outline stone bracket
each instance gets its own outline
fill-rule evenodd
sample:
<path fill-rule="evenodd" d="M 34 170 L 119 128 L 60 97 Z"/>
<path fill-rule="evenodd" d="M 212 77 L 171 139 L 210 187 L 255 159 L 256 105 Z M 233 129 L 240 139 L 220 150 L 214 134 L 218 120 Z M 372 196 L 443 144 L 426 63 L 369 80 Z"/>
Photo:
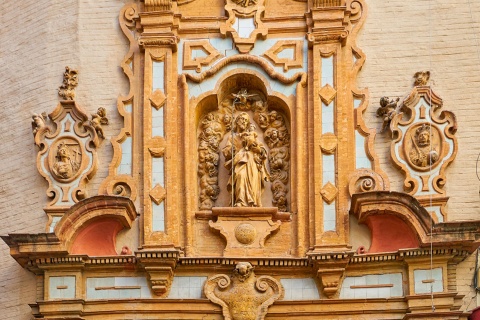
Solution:
<path fill-rule="evenodd" d="M 314 267 L 317 271 L 317 276 L 321 282 L 323 292 L 327 298 L 331 299 L 333 298 L 337 298 L 345 275 L 345 269 L 354 253 L 352 252 L 343 252 L 341 253 L 315 254 L 309 256 L 313 261 Z"/>
<path fill-rule="evenodd" d="M 282 222 L 278 220 L 274 222 L 272 219 L 277 212 L 278 208 L 261 208 L 229 207 L 226 208 L 214 207 L 212 211 L 213 215 L 217 217 L 217 221 L 210 220 L 209 223 L 211 229 L 218 231 L 227 243 L 224 252 L 224 256 L 238 256 L 261 255 L 265 254 L 265 249 L 264 245 L 266 238 L 279 228 Z"/>
<path fill-rule="evenodd" d="M 179 259 L 180 251 L 175 249 L 165 249 L 167 250 L 145 251 L 137 252 L 136 255 L 138 261 L 148 275 L 149 284 L 154 294 L 160 297 L 167 297 L 169 293 L 174 275 L 174 271 L 177 265 Z"/>

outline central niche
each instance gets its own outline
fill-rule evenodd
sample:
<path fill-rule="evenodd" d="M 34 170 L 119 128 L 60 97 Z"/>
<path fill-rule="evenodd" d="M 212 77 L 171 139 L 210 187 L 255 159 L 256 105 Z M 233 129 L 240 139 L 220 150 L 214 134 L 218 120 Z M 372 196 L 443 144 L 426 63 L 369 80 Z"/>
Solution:
<path fill-rule="evenodd" d="M 244 75 L 236 75 L 225 80 L 216 94 L 205 97 L 198 105 L 197 147 L 198 159 L 198 208 L 202 211 L 208 211 L 215 207 L 277 207 L 279 212 L 287 212 L 289 208 L 290 154 L 290 137 L 288 109 L 284 101 L 276 96 L 267 96 L 264 84 L 257 78 L 248 78 Z"/>

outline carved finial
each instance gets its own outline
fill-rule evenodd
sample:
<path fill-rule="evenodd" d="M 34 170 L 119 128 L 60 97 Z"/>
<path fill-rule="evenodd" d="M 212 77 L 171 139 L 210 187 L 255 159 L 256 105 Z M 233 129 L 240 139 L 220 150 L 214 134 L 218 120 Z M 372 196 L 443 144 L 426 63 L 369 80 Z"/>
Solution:
<path fill-rule="evenodd" d="M 65 69 L 63 82 L 62 86 L 59 87 L 58 92 L 59 96 L 60 96 L 65 100 L 74 100 L 75 96 L 75 88 L 78 84 L 78 71 L 76 70 L 71 69 L 67 66 Z"/>
<path fill-rule="evenodd" d="M 378 108 L 376 113 L 377 117 L 383 117 L 383 122 L 382 127 L 380 133 L 383 133 L 387 128 L 394 116 L 398 114 L 399 110 L 398 109 L 398 105 L 399 97 L 395 100 L 390 100 L 389 97 L 385 96 L 380 98 L 380 107 Z"/>
<path fill-rule="evenodd" d="M 47 127 L 46 126 L 47 116 L 46 112 L 41 113 L 40 115 L 35 113 L 32 115 L 32 120 L 31 125 L 32 123 L 32 130 L 34 138 L 36 134 L 41 128 Z"/>
<path fill-rule="evenodd" d="M 101 138 L 105 138 L 103 130 L 102 125 L 108 125 L 108 119 L 106 116 L 106 109 L 102 107 L 98 108 L 97 113 L 92 113 L 92 118 L 90 122 L 91 124 L 95 129 L 97 133 Z"/>
<path fill-rule="evenodd" d="M 239 262 L 236 266 L 231 277 L 221 274 L 210 277 L 207 281 L 204 287 L 205 295 L 213 302 L 222 306 L 224 318 L 227 320 L 260 320 L 264 319 L 270 305 L 283 296 L 284 290 L 280 283 L 272 277 L 268 276 L 261 276 L 257 278 L 254 273 L 254 267 L 248 262 Z"/>
<path fill-rule="evenodd" d="M 414 85 L 415 86 L 424 86 L 428 85 L 428 83 L 430 76 L 430 72 L 428 71 L 419 71 L 414 74 L 414 80 L 415 78 Z"/>

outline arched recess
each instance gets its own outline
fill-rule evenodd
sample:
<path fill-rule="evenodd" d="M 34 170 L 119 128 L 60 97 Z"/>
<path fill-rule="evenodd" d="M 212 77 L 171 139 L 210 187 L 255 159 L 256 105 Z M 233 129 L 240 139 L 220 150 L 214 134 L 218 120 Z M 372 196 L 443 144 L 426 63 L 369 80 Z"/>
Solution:
<path fill-rule="evenodd" d="M 295 104 L 294 96 L 287 97 L 282 94 L 271 89 L 267 79 L 255 71 L 246 69 L 230 70 L 218 80 L 215 88 L 190 101 L 190 107 L 195 110 L 194 133 L 195 137 L 192 141 L 191 148 L 196 151 L 197 187 L 198 210 L 202 211 L 209 210 L 215 206 L 225 207 L 230 205 L 230 198 L 226 187 L 230 172 L 223 166 L 226 162 L 225 155 L 223 151 L 234 126 L 234 121 L 239 114 L 243 112 L 248 113 L 249 121 L 253 126 L 251 130 L 259 143 L 265 147 L 268 153 L 266 165 L 270 174 L 270 181 L 266 183 L 262 199 L 262 205 L 268 207 L 278 207 L 280 212 L 286 212 L 290 210 L 291 196 L 290 162 L 291 158 L 291 110 Z"/>
<path fill-rule="evenodd" d="M 101 195 L 92 197 L 79 202 L 69 209 L 55 227 L 55 233 L 63 244 L 70 254 L 84 254 L 92 256 L 112 255 L 116 255 L 115 242 L 118 232 L 125 228 L 131 228 L 133 222 L 137 216 L 134 204 L 129 198 L 122 197 Z"/>
<path fill-rule="evenodd" d="M 367 253 L 393 252 L 402 249 L 406 249 L 417 248 L 430 245 L 430 233 L 432 221 L 428 212 L 419 203 L 415 198 L 407 194 L 398 192 L 378 191 L 374 192 L 367 192 L 353 195 L 350 212 L 357 218 L 359 224 L 366 224 L 371 232 L 371 245 Z"/>

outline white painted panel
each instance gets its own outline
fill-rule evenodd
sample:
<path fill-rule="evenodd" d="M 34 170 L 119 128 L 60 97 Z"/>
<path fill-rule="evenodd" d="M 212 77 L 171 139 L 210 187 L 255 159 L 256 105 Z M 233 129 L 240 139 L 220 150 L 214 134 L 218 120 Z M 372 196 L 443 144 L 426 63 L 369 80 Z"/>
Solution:
<path fill-rule="evenodd" d="M 327 204 L 325 201 L 323 204 L 324 214 L 323 221 L 324 227 L 324 231 L 336 231 L 336 217 L 335 202 L 334 200 L 331 204 Z"/>
<path fill-rule="evenodd" d="M 175 276 L 173 280 L 170 292 L 167 298 L 176 299 L 199 299 L 203 297 L 203 286 L 208 277 L 194 276 Z"/>
<path fill-rule="evenodd" d="M 87 278 L 86 286 L 87 292 L 87 299 L 129 299 L 152 298 L 147 281 L 145 277 L 103 277 L 101 278 Z"/>
<path fill-rule="evenodd" d="M 249 18 L 238 18 L 238 16 L 235 22 L 234 21 L 233 27 L 237 32 L 240 38 L 249 38 L 251 34 L 256 28 L 255 24 L 254 19 L 253 17 Z"/>
<path fill-rule="evenodd" d="M 156 90 L 160 90 L 165 93 L 164 82 L 164 62 L 162 61 L 153 61 L 152 64 L 152 77 L 153 75 L 152 82 L 152 93 Z"/>
<path fill-rule="evenodd" d="M 322 186 L 323 186 L 329 182 L 334 185 L 336 185 L 335 172 L 335 155 L 331 155 L 323 154 L 322 157 Z"/>
<path fill-rule="evenodd" d="M 398 297 L 403 295 L 402 278 L 402 273 L 392 273 L 390 274 L 377 274 L 352 277 L 345 277 L 340 293 L 340 299 L 356 299 L 379 298 L 383 298 Z M 355 286 L 360 286 L 360 288 L 355 288 Z M 368 286 L 374 286 L 369 288 Z"/>
<path fill-rule="evenodd" d="M 64 276 L 60 277 L 49 277 L 49 299 L 75 299 L 75 288 L 76 290 L 75 276 Z"/>
<path fill-rule="evenodd" d="M 158 158 L 152 158 L 152 187 L 157 186 L 155 185 L 160 184 L 163 188 L 164 186 L 164 160 L 163 156 Z"/>
<path fill-rule="evenodd" d="M 357 169 L 362 168 L 366 168 L 371 169 L 371 162 L 369 158 L 367 156 L 365 149 L 365 137 L 361 135 L 358 131 L 355 131 L 355 135 L 356 155 L 356 167 Z"/>
<path fill-rule="evenodd" d="M 132 173 L 132 137 L 127 137 L 121 144 L 122 152 L 122 156 L 120 164 L 118 168 L 118 174 L 122 174 L 131 175 Z"/>
<path fill-rule="evenodd" d="M 164 137 L 164 109 L 162 106 L 161 108 L 157 110 L 157 109 L 152 107 L 152 137 Z"/>
<path fill-rule="evenodd" d="M 162 202 L 158 205 L 156 205 L 153 201 L 152 203 L 152 230 L 155 231 L 165 231 L 165 209 L 164 202 Z"/>
<path fill-rule="evenodd" d="M 434 292 L 443 292 L 443 277 L 442 268 L 435 268 L 431 270 L 429 269 L 418 269 L 414 270 L 414 290 L 416 294 L 422 294 Z"/>
<path fill-rule="evenodd" d="M 334 67 L 333 56 L 329 56 L 331 57 L 324 57 L 322 58 L 321 71 L 321 76 L 322 80 L 321 83 L 321 87 L 326 86 L 324 85 L 328 84 L 333 87 L 334 87 Z"/>
<path fill-rule="evenodd" d="M 334 119 L 335 105 L 335 101 L 332 101 L 329 105 L 325 105 L 322 101 L 322 134 L 329 133 L 334 133 Z"/>
<path fill-rule="evenodd" d="M 295 57 L 295 53 L 293 48 L 286 48 L 279 52 L 278 51 L 277 57 L 280 58 L 288 59 L 293 60 Z"/>
<path fill-rule="evenodd" d="M 320 299 L 317 287 L 314 278 L 297 278 L 293 279 L 285 278 L 279 280 L 280 281 L 285 290 L 285 294 L 283 300 L 315 300 Z"/>

